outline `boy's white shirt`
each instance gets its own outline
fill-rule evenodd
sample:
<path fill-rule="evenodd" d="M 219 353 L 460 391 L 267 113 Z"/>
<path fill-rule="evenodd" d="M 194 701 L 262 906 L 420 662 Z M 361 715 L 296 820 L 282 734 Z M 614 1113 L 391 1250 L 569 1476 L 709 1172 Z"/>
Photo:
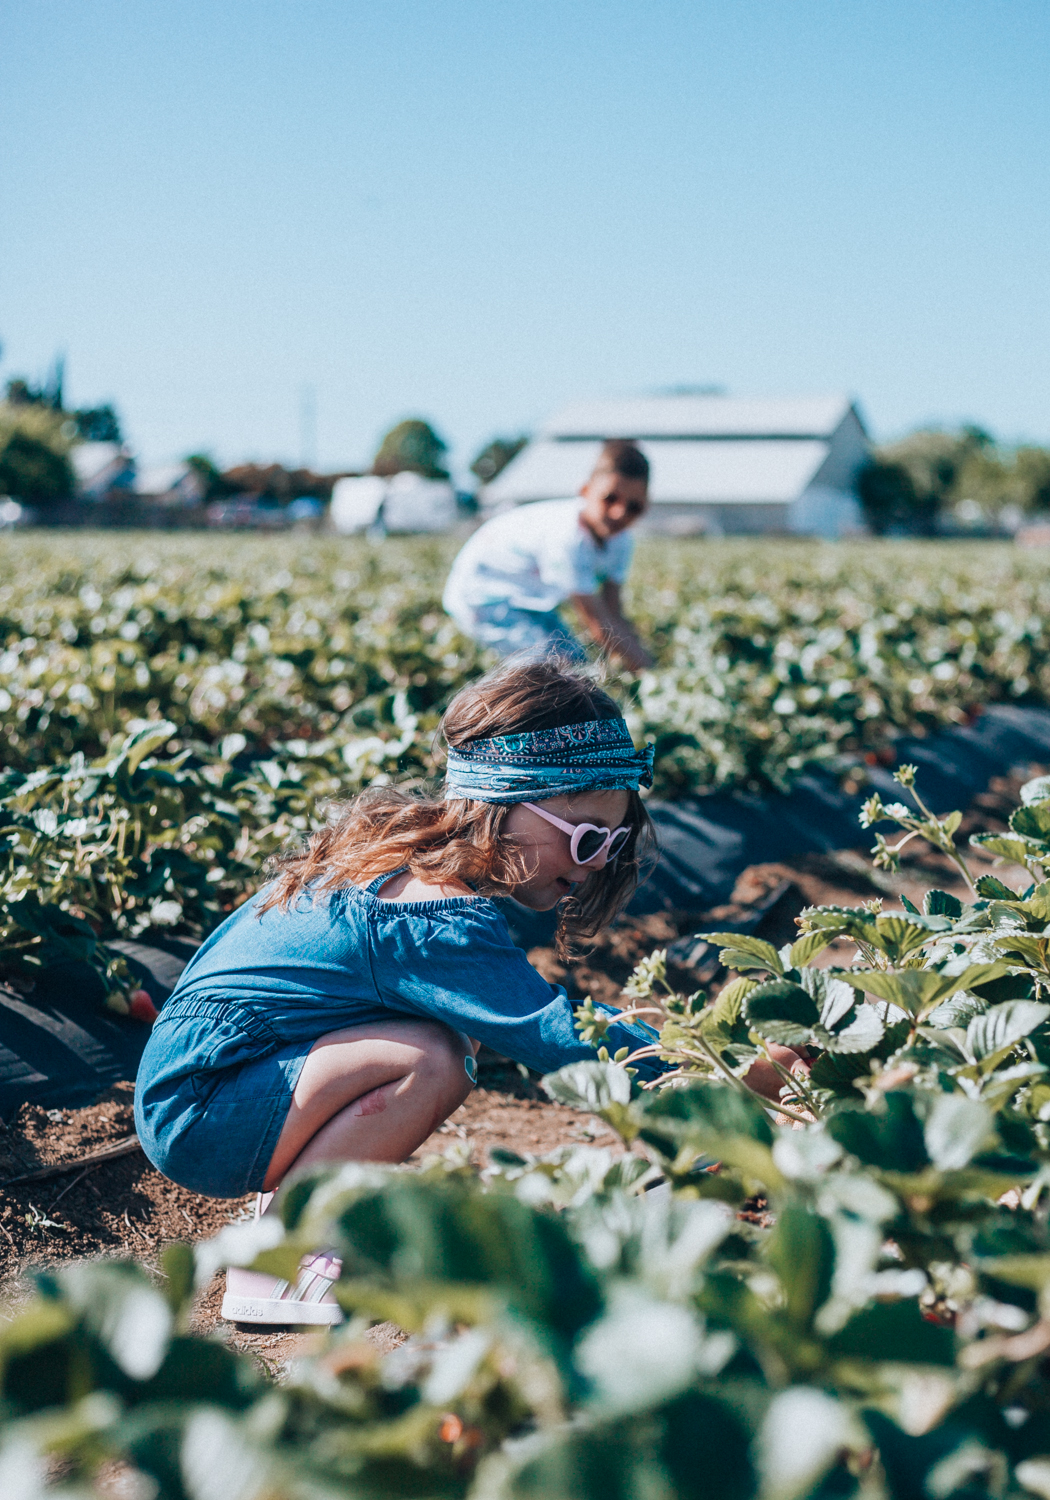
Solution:
<path fill-rule="evenodd" d="M 466 543 L 454 561 L 442 598 L 445 610 L 458 621 L 466 623 L 478 608 L 498 602 L 520 610 L 549 612 L 573 595 L 598 595 L 605 580 L 624 584 L 633 554 L 634 538 L 625 530 L 600 545 L 579 519 L 585 501 L 579 497 L 532 502 L 496 516 L 481 526 Z"/>

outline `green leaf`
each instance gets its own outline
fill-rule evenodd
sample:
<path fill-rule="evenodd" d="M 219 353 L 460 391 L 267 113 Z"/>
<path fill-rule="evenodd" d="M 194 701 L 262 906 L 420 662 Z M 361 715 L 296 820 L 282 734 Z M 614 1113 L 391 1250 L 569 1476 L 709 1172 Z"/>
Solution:
<path fill-rule="evenodd" d="M 724 1137 L 740 1135 L 767 1145 L 773 1144 L 774 1133 L 767 1111 L 760 1104 L 737 1089 L 720 1083 L 704 1081 L 642 1095 L 633 1106 L 647 1126 L 679 1130 L 685 1128 L 715 1133 Z"/>
<path fill-rule="evenodd" d="M 157 1373 L 165 1357 L 174 1326 L 172 1310 L 164 1296 L 153 1286 L 142 1267 L 124 1262 L 82 1262 L 64 1266 L 57 1276 L 64 1294 L 122 1371 L 133 1379 L 146 1380 Z"/>
<path fill-rule="evenodd" d="M 1023 933 L 1013 933 L 994 939 L 996 948 L 1006 955 L 1016 954 L 1022 958 L 1027 965 L 1045 974 L 1050 971 L 1047 966 L 1050 955 L 1047 938 Z"/>
<path fill-rule="evenodd" d="M 825 928 L 821 930 L 809 932 L 797 939 L 791 946 L 789 956 L 789 967 L 797 969 L 805 966 L 836 939 L 835 929 Z"/>
<path fill-rule="evenodd" d="M 841 1330 L 827 1340 L 828 1353 L 834 1358 L 935 1366 L 953 1366 L 955 1362 L 955 1339 L 951 1331 L 924 1320 L 916 1303 L 910 1299 L 877 1304 L 854 1315 Z"/>
<path fill-rule="evenodd" d="M 873 1007 L 863 1002 L 856 1006 L 854 1018 L 847 1024 L 836 1029 L 825 1041 L 828 1051 L 838 1054 L 862 1053 L 871 1054 L 885 1035 L 885 1025 Z"/>
<path fill-rule="evenodd" d="M 743 1002 L 746 997 L 756 986 L 756 981 L 741 977 L 727 983 L 715 999 L 711 1014 L 715 1022 L 731 1028 L 740 1019 Z"/>
<path fill-rule="evenodd" d="M 1050 1017 L 1050 1005 L 1028 1000 L 1015 1000 L 993 1006 L 983 1014 L 975 1016 L 969 1023 L 967 1029 L 967 1046 L 972 1056 L 980 1060 L 1014 1044 L 1032 1033 Z"/>
<path fill-rule="evenodd" d="M 931 970 L 906 969 L 894 971 L 860 970 L 842 971 L 839 976 L 859 989 L 890 1002 L 914 1016 L 918 1016 L 926 1008 L 960 987 L 953 976 L 947 976 Z"/>
<path fill-rule="evenodd" d="M 615 1064 L 596 1061 L 582 1061 L 567 1065 L 542 1079 L 542 1087 L 552 1100 L 578 1110 L 593 1113 L 606 1109 L 612 1104 L 627 1105 L 631 1100 L 631 1078 L 624 1068 Z"/>
<path fill-rule="evenodd" d="M 820 1024 L 827 1029 L 836 1029 L 851 1018 L 859 997 L 857 991 L 850 985 L 835 977 L 830 971 L 822 969 L 810 969 L 802 973 L 799 981 L 820 1007 Z"/>
<path fill-rule="evenodd" d="M 736 933 L 697 934 L 697 939 L 702 939 L 725 950 L 719 957 L 727 968 L 740 968 L 735 959 L 754 960 L 759 962 L 745 962 L 745 968 L 761 967 L 776 975 L 783 974 L 783 966 L 776 949 L 769 943 L 761 939 Z"/>
<path fill-rule="evenodd" d="M 785 1182 L 774 1162 L 770 1149 L 774 1135 L 768 1113 L 763 1106 L 739 1090 L 722 1083 L 704 1082 L 644 1094 L 631 1105 L 631 1117 L 637 1122 L 639 1138 L 656 1151 L 673 1170 L 684 1170 L 695 1157 L 709 1156 L 739 1170 L 747 1181 L 762 1185 L 767 1191 L 781 1192 Z"/>
<path fill-rule="evenodd" d="M 844 979 L 856 987 L 898 1006 L 916 1018 L 952 993 L 1002 976 L 1008 972 L 1006 964 L 973 964 L 961 974 L 949 975 L 932 970 L 904 969 L 893 971 L 861 970 L 835 971 Z"/>
<path fill-rule="evenodd" d="M 759 1435 L 758 1450 L 761 1458 L 762 1494 L 768 1500 L 801 1500 L 805 1497 L 832 1497 L 852 1487 L 844 1477 L 855 1465 L 857 1459 L 871 1450 L 871 1438 L 848 1405 L 814 1385 L 793 1384 L 776 1394 L 763 1420 Z"/>
<path fill-rule="evenodd" d="M 445 1174 L 423 1177 L 391 1171 L 381 1173 L 320 1168 L 294 1184 L 307 1201 L 298 1208 L 294 1230 L 298 1237 L 316 1246 L 328 1246 L 344 1262 L 339 1297 L 366 1310 L 374 1293 L 385 1289 L 417 1307 L 423 1321 L 454 1299 L 480 1307 L 502 1301 L 558 1338 L 572 1338 L 601 1311 L 602 1295 L 595 1273 L 571 1239 L 564 1221 L 543 1209 L 532 1208 L 511 1194 L 479 1192 L 475 1182 Z"/>
<path fill-rule="evenodd" d="M 954 918 L 962 916 L 962 904 L 956 896 L 938 889 L 934 888 L 927 891 L 924 898 L 923 907 L 926 915 L 942 915 Z"/>
<path fill-rule="evenodd" d="M 983 874 L 978 877 L 975 883 L 975 888 L 979 896 L 991 900 L 1003 900 L 1013 902 L 1019 899 L 1018 893 L 1013 890 L 1002 881 L 989 874 Z"/>
<path fill-rule="evenodd" d="M 936 1097 L 926 1117 L 924 1128 L 924 1142 L 931 1161 L 942 1171 L 958 1170 L 966 1166 L 994 1137 L 994 1116 L 989 1107 L 961 1095 L 951 1094 Z"/>
<path fill-rule="evenodd" d="M 892 1091 L 884 1096 L 881 1110 L 868 1112 L 857 1109 L 844 1109 L 830 1118 L 826 1125 L 827 1132 L 846 1150 L 866 1165 L 889 1171 L 904 1172 L 919 1172 L 928 1162 L 922 1125 L 915 1112 L 911 1096 L 903 1091 Z"/>
<path fill-rule="evenodd" d="M 538 1433 L 532 1442 L 499 1461 L 502 1471 L 498 1494 L 505 1500 L 672 1500 L 750 1500 L 758 1488 L 752 1461 L 749 1413 L 710 1394 L 693 1391 L 652 1412 L 638 1411 L 631 1420 L 581 1421 L 548 1434 Z"/>
<path fill-rule="evenodd" d="M 858 1097 L 854 1084 L 856 1079 L 867 1076 L 871 1071 L 873 1053 L 861 1054 L 846 1054 L 823 1052 L 814 1063 L 810 1075 L 811 1081 L 817 1088 L 829 1090 L 843 1097 L 854 1100 Z"/>
<path fill-rule="evenodd" d="M 1023 806 L 1014 811 L 1009 820 L 1009 826 L 1013 832 L 1027 838 L 1046 840 L 1050 834 L 1050 801 L 1045 801 Z"/>
<path fill-rule="evenodd" d="M 835 1259 L 834 1242 L 826 1220 L 810 1207 L 798 1202 L 789 1202 L 782 1207 L 765 1250 L 766 1258 L 776 1271 L 783 1290 L 785 1310 L 789 1319 L 799 1330 L 808 1329 L 817 1310 L 830 1295 Z"/>
<path fill-rule="evenodd" d="M 129 774 L 133 774 L 144 759 L 162 746 L 178 732 L 174 724 L 165 720 L 142 727 L 128 739 L 122 749 L 117 762 L 123 764 Z"/>
<path fill-rule="evenodd" d="M 931 933 L 930 928 L 904 916 L 891 913 L 879 915 L 876 919 L 876 929 L 882 941 L 881 945 L 892 961 L 900 961 L 919 948 L 930 939 Z"/>
<path fill-rule="evenodd" d="M 738 973 L 743 973 L 751 971 L 776 972 L 765 959 L 753 955 L 743 950 L 728 948 L 720 951 L 720 960 L 725 967 Z"/>
<path fill-rule="evenodd" d="M 181 1243 L 172 1243 L 165 1247 L 161 1256 L 162 1269 L 166 1279 L 163 1290 L 173 1313 L 177 1316 L 192 1298 L 194 1289 L 194 1255 L 191 1246 Z"/>
<path fill-rule="evenodd" d="M 1022 1287 L 1038 1292 L 1050 1285 L 1050 1253 L 1005 1253 L 987 1257 L 978 1262 L 983 1271 L 1010 1285 Z"/>
<path fill-rule="evenodd" d="M 927 1017 L 926 1024 L 931 1027 L 939 1029 L 966 1028 L 975 1016 L 983 1015 L 988 1008 L 988 1003 L 984 998 L 973 993 L 963 992 L 953 996 L 939 1004 Z"/>
<path fill-rule="evenodd" d="M 588 1328 L 574 1349 L 575 1365 L 592 1382 L 594 1400 L 604 1411 L 636 1412 L 678 1394 L 694 1382 L 702 1356 L 703 1334 L 692 1308 L 657 1299 L 640 1284 L 624 1281 L 614 1289 L 605 1315 Z M 717 1220 L 722 1217 L 718 1210 L 710 1210 Z"/>
<path fill-rule="evenodd" d="M 744 1012 L 749 1024 L 762 1036 L 785 1045 L 805 1045 L 810 1038 L 812 1027 L 820 1022 L 820 1011 L 812 996 L 800 985 L 788 980 L 779 979 L 766 982 L 749 992 L 744 1001 Z"/>
<path fill-rule="evenodd" d="M 1031 973 L 1023 972 L 1007 973 L 987 981 L 974 984 L 969 988 L 972 994 L 985 1002 L 985 1006 L 998 1004 L 1008 1000 L 1034 998 L 1034 979 Z"/>
<path fill-rule="evenodd" d="M 1021 803 L 1025 806 L 1029 806 L 1050 801 L 1050 776 L 1041 776 L 1030 780 L 1023 785 L 1020 790 Z"/>
<path fill-rule="evenodd" d="M 842 907 L 831 905 L 824 905 L 805 909 L 804 917 L 809 930 L 831 930 L 835 932 L 849 932 L 852 936 L 857 932 L 867 929 L 874 933 L 876 916 L 861 907 Z"/>
<path fill-rule="evenodd" d="M 1008 862 L 1024 866 L 1029 859 L 1038 858 L 1040 853 L 1040 846 L 1018 839 L 1012 839 L 1005 835 L 991 834 L 975 834 L 970 837 L 970 845 L 980 848 Z"/>

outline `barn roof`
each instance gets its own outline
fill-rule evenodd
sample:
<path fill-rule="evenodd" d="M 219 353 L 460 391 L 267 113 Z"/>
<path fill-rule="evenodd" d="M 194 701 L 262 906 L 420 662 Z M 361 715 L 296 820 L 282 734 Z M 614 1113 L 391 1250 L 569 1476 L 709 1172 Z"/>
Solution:
<path fill-rule="evenodd" d="M 602 442 L 614 436 L 635 439 L 651 464 L 650 498 L 654 504 L 706 504 L 791 503 L 812 483 L 848 485 L 866 447 L 866 434 L 852 401 L 845 395 L 780 399 L 750 399 L 719 396 L 671 395 L 576 402 L 556 413 L 497 478 L 482 491 L 486 509 L 576 493 L 592 471 Z"/>
<path fill-rule="evenodd" d="M 849 396 L 838 394 L 826 396 L 776 399 L 757 399 L 710 395 L 672 395 L 588 400 L 573 403 L 557 412 L 539 428 L 538 437 L 565 440 L 618 437 L 664 440 L 673 438 L 700 439 L 829 439 L 853 406 Z"/>
<path fill-rule="evenodd" d="M 827 444 L 821 441 L 729 440 L 707 443 L 694 440 L 640 441 L 651 466 L 650 494 L 654 503 L 695 502 L 736 503 L 760 500 L 767 502 L 790 502 L 809 484 L 827 455 Z M 517 458 L 484 492 L 489 505 L 506 500 L 552 498 L 576 494 L 593 470 L 601 445 L 599 440 L 556 440 L 541 438 L 530 443 Z"/>

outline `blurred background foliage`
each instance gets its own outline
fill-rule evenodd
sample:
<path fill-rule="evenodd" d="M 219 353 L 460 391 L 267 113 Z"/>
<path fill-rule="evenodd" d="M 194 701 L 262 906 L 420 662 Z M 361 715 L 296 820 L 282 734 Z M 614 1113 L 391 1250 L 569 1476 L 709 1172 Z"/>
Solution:
<path fill-rule="evenodd" d="M 971 424 L 954 431 L 923 428 L 894 443 L 878 447 L 858 478 L 858 489 L 867 522 L 876 535 L 916 533 L 929 536 L 951 531 L 972 531 L 984 528 L 1012 532 L 1025 519 L 1036 519 L 1050 513 L 1050 450 L 1033 445 L 1003 446 L 984 430 Z"/>
<path fill-rule="evenodd" d="M 449 472 L 443 463 L 448 446 L 429 423 L 421 419 L 413 418 L 404 420 L 395 425 L 382 439 L 373 464 L 373 473 L 386 478 L 402 472 L 414 472 L 431 479 L 449 479 Z"/>

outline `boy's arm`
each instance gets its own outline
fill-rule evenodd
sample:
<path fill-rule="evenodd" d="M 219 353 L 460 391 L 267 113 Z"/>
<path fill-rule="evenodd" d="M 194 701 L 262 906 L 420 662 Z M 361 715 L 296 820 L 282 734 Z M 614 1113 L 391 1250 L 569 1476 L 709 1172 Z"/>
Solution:
<path fill-rule="evenodd" d="M 575 594 L 571 596 L 571 601 L 584 626 L 597 640 L 602 647 L 619 658 L 626 668 L 636 671 L 652 666 L 652 658 L 641 642 L 632 624 L 623 616 L 619 583 L 606 579 L 597 595 Z"/>

